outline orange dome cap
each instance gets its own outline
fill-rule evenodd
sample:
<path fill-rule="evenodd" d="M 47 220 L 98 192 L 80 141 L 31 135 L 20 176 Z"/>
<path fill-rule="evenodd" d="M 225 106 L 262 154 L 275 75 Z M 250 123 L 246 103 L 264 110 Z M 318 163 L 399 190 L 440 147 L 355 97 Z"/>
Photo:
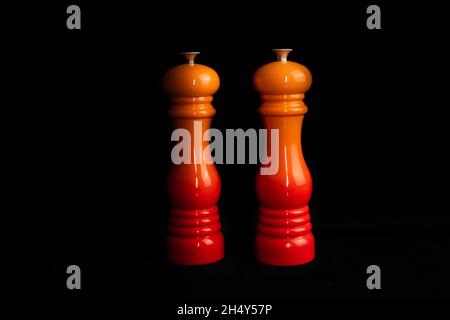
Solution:
<path fill-rule="evenodd" d="M 166 72 L 163 78 L 163 87 L 168 95 L 176 97 L 204 97 L 213 95 L 219 89 L 220 82 L 218 74 L 211 68 L 204 65 L 194 63 L 194 59 L 200 52 L 182 52 L 181 54 L 185 56 L 187 63 L 172 68 Z"/>
<path fill-rule="evenodd" d="M 276 52 L 278 61 L 266 64 L 259 68 L 255 73 L 253 79 L 254 88 L 261 94 L 266 95 L 280 95 L 303 94 L 310 88 L 312 81 L 312 76 L 309 70 L 301 64 L 293 62 L 287 60 L 287 56 L 292 49 L 272 49 Z"/>

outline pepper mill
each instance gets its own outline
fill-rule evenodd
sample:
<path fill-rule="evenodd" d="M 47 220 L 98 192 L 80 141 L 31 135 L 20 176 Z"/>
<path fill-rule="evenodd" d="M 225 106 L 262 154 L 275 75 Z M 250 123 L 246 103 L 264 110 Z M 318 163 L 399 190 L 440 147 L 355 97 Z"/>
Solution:
<path fill-rule="evenodd" d="M 308 204 L 312 191 L 312 179 L 304 159 L 301 144 L 301 132 L 304 115 L 308 110 L 303 101 L 304 93 L 311 87 L 312 79 L 310 71 L 303 65 L 286 60 L 291 49 L 274 49 L 278 61 L 269 63 L 259 68 L 254 75 L 253 80 L 254 87 L 261 95 L 262 103 L 258 110 L 262 118 L 264 126 L 269 131 L 273 129 L 279 129 L 279 150 L 269 150 L 269 152 L 278 152 L 279 165 L 277 173 L 270 175 L 263 175 L 259 171 L 256 181 L 256 191 L 260 205 L 255 243 L 255 254 L 258 261 L 266 264 L 280 266 L 290 266 L 303 264 L 312 261 L 315 255 L 314 242 Z"/>
<path fill-rule="evenodd" d="M 204 151 L 209 142 L 203 140 L 206 130 L 210 128 L 211 121 L 216 112 L 211 103 L 213 99 L 212 95 L 218 90 L 220 83 L 218 74 L 212 68 L 193 62 L 198 52 L 182 52 L 188 63 L 174 67 L 166 72 L 163 79 L 163 87 L 165 91 L 171 98 L 171 104 L 168 113 L 172 120 L 174 129 L 186 129 L 190 134 L 190 151 L 191 159 L 190 163 L 172 164 L 168 176 L 168 194 L 171 207 L 167 243 L 167 252 L 169 260 L 174 263 L 184 265 L 200 265 L 212 263 L 223 258 L 224 254 L 224 241 L 221 229 L 217 204 L 220 194 L 221 184 L 219 175 L 209 153 Z"/>

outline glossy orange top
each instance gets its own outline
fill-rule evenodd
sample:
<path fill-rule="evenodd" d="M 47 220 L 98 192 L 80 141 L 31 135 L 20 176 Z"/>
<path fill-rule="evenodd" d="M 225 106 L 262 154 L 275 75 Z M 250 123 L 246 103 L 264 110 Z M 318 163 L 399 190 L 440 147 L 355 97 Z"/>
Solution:
<path fill-rule="evenodd" d="M 303 94 L 310 88 L 312 81 L 312 76 L 309 70 L 301 64 L 294 62 L 288 61 L 287 57 L 291 49 L 276 49 L 272 50 L 277 54 L 278 61 L 269 63 L 259 68 L 254 75 L 253 82 L 255 89 L 262 95 L 280 95 Z"/>
<path fill-rule="evenodd" d="M 195 57 L 200 53 L 196 52 L 183 52 L 182 54 L 186 57 L 187 63 L 172 68 L 165 73 L 163 80 L 163 87 L 167 94 L 173 97 L 204 97 L 211 96 L 218 90 L 220 83 L 219 77 L 215 70 L 207 66 L 200 64 L 194 63 Z"/>

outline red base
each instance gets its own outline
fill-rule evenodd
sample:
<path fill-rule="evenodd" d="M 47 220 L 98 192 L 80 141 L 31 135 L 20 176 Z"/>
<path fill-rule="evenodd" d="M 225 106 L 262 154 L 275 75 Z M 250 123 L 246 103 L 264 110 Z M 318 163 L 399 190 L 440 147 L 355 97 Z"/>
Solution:
<path fill-rule="evenodd" d="M 315 255 L 314 237 L 311 232 L 309 235 L 293 238 L 273 238 L 261 235 L 256 236 L 255 252 L 257 260 L 268 265 L 283 266 L 291 266 L 304 264 L 310 262 L 314 259 Z"/>
<path fill-rule="evenodd" d="M 255 254 L 258 261 L 266 264 L 280 266 L 291 266 L 303 264 L 310 262 L 315 258 L 315 244 L 313 234 L 310 232 L 312 227 L 310 222 L 309 207 L 305 206 L 298 209 L 280 210 L 264 208 L 260 208 L 260 214 L 258 218 L 258 226 L 255 244 Z"/>
<path fill-rule="evenodd" d="M 168 258 L 172 263 L 184 265 L 198 265 L 209 264 L 221 260 L 224 256 L 224 243 L 223 236 L 220 232 L 214 235 L 195 238 L 184 238 L 173 236 L 168 236 Z"/>
<path fill-rule="evenodd" d="M 168 245 L 167 251 L 169 260 L 175 264 L 188 265 L 200 265 L 212 263 L 222 259 L 224 256 L 224 239 L 221 230 L 217 206 L 212 208 L 201 210 L 186 210 L 172 209 L 169 228 Z"/>

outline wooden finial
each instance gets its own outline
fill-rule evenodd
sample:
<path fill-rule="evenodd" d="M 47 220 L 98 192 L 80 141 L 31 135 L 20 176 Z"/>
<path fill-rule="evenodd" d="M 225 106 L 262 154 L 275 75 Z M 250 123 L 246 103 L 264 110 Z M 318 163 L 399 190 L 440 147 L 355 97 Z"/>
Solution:
<path fill-rule="evenodd" d="M 288 54 L 293 50 L 291 49 L 274 49 L 271 51 L 274 51 L 277 55 L 277 60 L 282 62 L 286 62 Z"/>
<path fill-rule="evenodd" d="M 190 65 L 194 65 L 194 63 L 195 57 L 201 52 L 180 52 L 180 54 L 184 56 L 189 64 Z"/>

